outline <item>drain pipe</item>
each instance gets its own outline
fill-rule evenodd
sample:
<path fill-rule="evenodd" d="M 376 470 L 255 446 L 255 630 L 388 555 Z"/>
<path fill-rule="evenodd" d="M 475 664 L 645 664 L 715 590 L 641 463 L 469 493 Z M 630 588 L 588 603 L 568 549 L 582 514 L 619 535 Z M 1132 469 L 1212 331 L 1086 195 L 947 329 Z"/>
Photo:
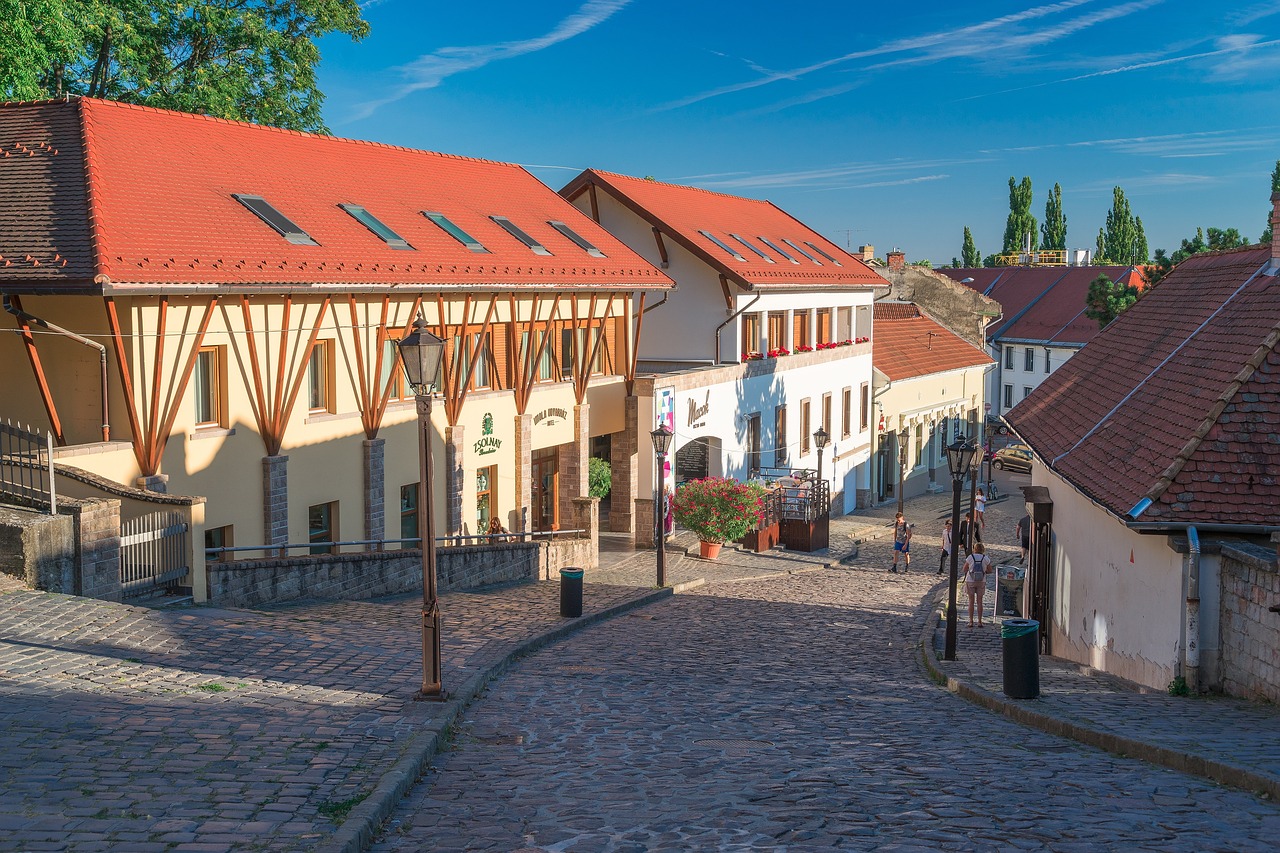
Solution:
<path fill-rule="evenodd" d="M 1199 590 L 1201 562 L 1201 548 L 1198 532 L 1195 526 L 1188 526 L 1186 531 L 1189 545 L 1185 622 L 1186 638 L 1184 648 L 1184 676 L 1188 688 L 1193 695 L 1199 692 L 1198 672 L 1200 664 L 1199 620 L 1200 598 Z"/>
<path fill-rule="evenodd" d="M 760 300 L 762 294 L 757 294 L 754 299 L 749 302 L 736 312 L 731 315 L 715 329 L 715 356 L 714 360 L 717 365 L 722 363 L 721 358 L 720 335 L 722 330 L 735 319 L 754 305 Z"/>
<path fill-rule="evenodd" d="M 13 299 L 6 293 L 2 300 L 3 309 L 25 323 L 38 326 L 62 335 L 82 344 L 98 350 L 100 364 L 102 441 L 110 441 L 110 432 L 108 411 L 107 358 L 107 351 L 105 346 L 28 313 L 13 304 Z"/>

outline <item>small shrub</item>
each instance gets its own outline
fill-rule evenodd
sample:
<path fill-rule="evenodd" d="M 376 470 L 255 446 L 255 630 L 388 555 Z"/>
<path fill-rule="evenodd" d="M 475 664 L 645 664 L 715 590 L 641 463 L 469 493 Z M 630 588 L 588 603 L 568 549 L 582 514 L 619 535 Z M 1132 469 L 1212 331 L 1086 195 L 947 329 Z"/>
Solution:
<path fill-rule="evenodd" d="M 593 457 L 589 459 L 589 496 L 602 499 L 608 496 L 611 490 L 611 466 L 607 461 Z"/>
<path fill-rule="evenodd" d="M 1176 676 L 1169 684 L 1167 690 L 1170 696 L 1190 696 L 1190 689 L 1184 676 Z"/>
<path fill-rule="evenodd" d="M 762 517 L 761 506 L 762 487 L 757 484 L 745 484 L 729 478 L 708 478 L 684 483 L 675 492 L 673 508 L 676 521 L 696 534 L 701 541 L 721 544 L 738 540 L 758 525 Z"/>

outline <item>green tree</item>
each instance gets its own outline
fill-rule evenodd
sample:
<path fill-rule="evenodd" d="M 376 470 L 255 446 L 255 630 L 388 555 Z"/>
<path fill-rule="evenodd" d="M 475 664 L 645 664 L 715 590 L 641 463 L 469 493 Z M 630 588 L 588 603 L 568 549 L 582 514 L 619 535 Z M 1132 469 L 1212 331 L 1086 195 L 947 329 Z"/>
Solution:
<path fill-rule="evenodd" d="M 1114 282 L 1104 274 L 1099 276 L 1090 284 L 1086 300 L 1085 315 L 1099 322 L 1099 329 L 1104 328 L 1139 299 L 1139 290 L 1131 285 Z"/>
<path fill-rule="evenodd" d="M 1161 281 L 1176 265 L 1194 254 L 1238 248 L 1249 244 L 1248 240 L 1235 228 L 1221 229 L 1211 227 L 1197 229 L 1195 235 L 1189 239 L 1185 238 L 1181 240 L 1180 245 L 1171 255 L 1167 255 L 1163 249 L 1157 249 L 1153 263 L 1146 271 L 1146 277 L 1149 285 L 1153 286 Z"/>
<path fill-rule="evenodd" d="M 1062 209 L 1062 194 L 1060 185 L 1055 183 L 1046 203 L 1045 220 L 1041 227 L 1042 235 L 1042 248 L 1048 250 L 1064 250 L 1068 247 L 1066 241 L 1067 221 Z"/>
<path fill-rule="evenodd" d="M 997 254 L 992 253 L 983 258 L 981 266 L 985 268 L 990 268 L 999 266 Z"/>
<path fill-rule="evenodd" d="M 969 227 L 965 225 L 963 234 L 962 253 L 962 266 L 968 268 L 977 267 L 981 265 L 981 256 L 975 244 Z"/>
<path fill-rule="evenodd" d="M 1148 262 L 1150 255 L 1149 247 L 1142 221 L 1140 217 L 1135 217 L 1135 248 L 1132 262 L 1135 264 L 1144 264 Z"/>
<path fill-rule="evenodd" d="M 603 498 L 609 496 L 611 489 L 611 467 L 609 462 L 596 457 L 589 457 L 588 479 L 589 493 L 590 497 Z"/>
<path fill-rule="evenodd" d="M 1012 176 L 1009 181 L 1010 210 L 1004 235 L 1003 253 L 1019 253 L 1027 248 L 1027 240 L 1031 241 L 1029 248 L 1033 250 L 1038 247 L 1038 230 L 1036 220 L 1031 213 L 1032 197 L 1032 185 L 1030 177 L 1024 177 L 1019 185 Z"/>
<path fill-rule="evenodd" d="M 0 97 L 24 99 L 84 95 L 304 130 L 325 132 L 321 116 L 322 95 L 317 86 L 315 70 L 320 58 L 318 39 L 339 32 L 357 41 L 369 32 L 356 0 L 0 0 Z"/>
<path fill-rule="evenodd" d="M 1273 208 L 1268 209 L 1266 221 L 1266 228 L 1260 239 L 1259 243 L 1271 243 L 1273 239 L 1272 223 Z M 1277 160 L 1271 178 L 1271 193 L 1280 192 L 1280 160 Z"/>
<path fill-rule="evenodd" d="M 1117 186 L 1113 188 L 1113 205 L 1106 218 L 1106 224 L 1099 234 L 1095 263 L 1130 264 L 1147 262 L 1149 250 L 1140 220 L 1134 217 L 1129 203 L 1122 188 Z"/>

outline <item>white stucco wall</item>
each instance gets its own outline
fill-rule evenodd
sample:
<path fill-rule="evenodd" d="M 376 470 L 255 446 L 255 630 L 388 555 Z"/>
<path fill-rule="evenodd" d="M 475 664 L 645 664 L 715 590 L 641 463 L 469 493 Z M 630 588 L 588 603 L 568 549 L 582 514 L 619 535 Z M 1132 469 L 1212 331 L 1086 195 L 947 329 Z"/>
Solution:
<path fill-rule="evenodd" d="M 1045 371 L 1045 344 L 1003 340 L 994 343 L 989 349 L 990 356 L 998 362 L 989 373 L 986 390 L 987 399 L 992 405 L 991 415 L 999 415 L 1007 412 L 1010 407 L 1005 405 L 1004 385 L 1012 385 L 1012 404 L 1016 406 L 1031 391 L 1035 390 L 1048 376 L 1079 351 L 1081 347 L 1049 346 L 1049 372 Z M 1033 352 L 1033 368 L 1030 372 L 1025 369 L 1025 351 L 1029 347 Z M 1014 352 L 1013 367 L 1009 368 L 1005 359 L 1007 348 Z"/>

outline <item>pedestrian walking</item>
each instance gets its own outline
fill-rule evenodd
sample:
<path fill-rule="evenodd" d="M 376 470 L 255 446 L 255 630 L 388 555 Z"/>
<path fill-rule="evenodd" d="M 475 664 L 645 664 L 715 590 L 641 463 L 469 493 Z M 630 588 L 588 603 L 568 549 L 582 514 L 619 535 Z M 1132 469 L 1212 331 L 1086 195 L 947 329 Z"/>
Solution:
<path fill-rule="evenodd" d="M 1020 543 L 1021 549 L 1020 564 L 1026 560 L 1029 549 L 1030 542 L 1031 522 L 1028 514 L 1023 516 L 1017 524 L 1016 533 Z"/>
<path fill-rule="evenodd" d="M 977 626 L 982 626 L 983 598 L 986 586 L 986 575 L 994 571 L 990 559 L 985 554 L 983 543 L 979 542 L 974 544 L 973 553 L 968 556 L 964 565 L 965 590 L 968 596 L 969 608 L 969 627 L 974 627 L 975 607 L 976 600 Z"/>
<path fill-rule="evenodd" d="M 910 561 L 910 543 L 912 535 L 911 525 L 906 522 L 903 513 L 899 512 L 895 516 L 894 539 L 894 552 L 893 563 L 890 570 L 893 574 L 898 572 L 899 555 L 904 559 L 904 573 L 909 571 Z"/>
<path fill-rule="evenodd" d="M 961 519 L 959 531 L 960 543 L 967 557 L 973 553 L 975 543 L 982 543 L 981 527 L 975 523 L 972 512 Z"/>
<path fill-rule="evenodd" d="M 937 574 L 942 575 L 948 565 L 952 547 L 952 521 L 949 519 L 945 521 L 942 537 L 940 564 Z"/>
<path fill-rule="evenodd" d="M 982 488 L 978 487 L 976 490 L 974 501 L 975 506 L 974 509 L 977 521 L 980 528 L 985 527 L 985 521 L 984 514 L 985 510 L 986 496 Z"/>

